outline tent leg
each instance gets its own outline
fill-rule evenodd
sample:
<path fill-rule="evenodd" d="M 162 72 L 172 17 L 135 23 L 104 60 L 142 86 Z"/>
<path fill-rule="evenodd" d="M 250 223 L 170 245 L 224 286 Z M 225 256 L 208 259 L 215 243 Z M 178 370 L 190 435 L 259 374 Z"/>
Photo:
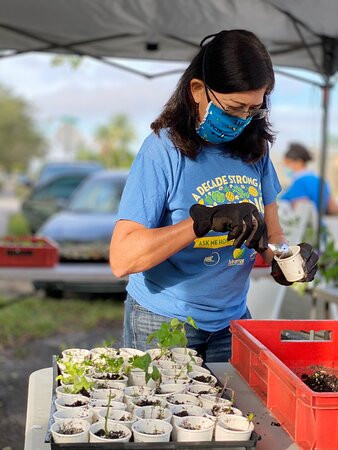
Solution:
<path fill-rule="evenodd" d="M 328 132 L 328 111 L 329 107 L 330 93 L 331 85 L 327 77 L 323 86 L 322 87 L 322 116 L 321 141 L 320 164 L 320 180 L 318 196 L 319 204 L 318 218 L 317 229 L 317 237 L 316 242 L 318 251 L 320 249 L 321 237 L 322 227 L 321 229 L 322 222 L 322 218 L 325 213 L 324 195 L 324 191 L 326 170 L 327 150 Z"/>

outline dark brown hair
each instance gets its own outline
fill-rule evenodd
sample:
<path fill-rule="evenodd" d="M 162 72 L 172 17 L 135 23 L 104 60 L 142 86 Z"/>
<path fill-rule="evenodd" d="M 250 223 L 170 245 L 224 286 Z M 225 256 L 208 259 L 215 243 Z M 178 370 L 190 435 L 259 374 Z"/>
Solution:
<path fill-rule="evenodd" d="M 193 78 L 203 80 L 208 87 L 217 93 L 227 93 L 257 90 L 267 87 L 263 101 L 262 108 L 268 108 L 268 95 L 274 87 L 274 73 L 270 57 L 265 47 L 253 33 L 243 30 L 222 31 L 214 36 L 210 36 L 214 38 L 203 46 L 204 39 L 201 44 L 201 48 L 183 74 L 178 83 L 176 89 L 159 116 L 151 125 L 152 130 L 157 134 L 164 128 L 168 129 L 169 136 L 174 144 L 182 153 L 190 158 L 195 159 L 197 155 L 207 143 L 196 134 L 196 122 L 197 118 L 196 105 L 191 93 L 190 82 Z M 259 160 L 265 153 L 268 141 L 272 144 L 274 137 L 267 118 L 253 120 L 236 139 L 223 145 L 224 151 L 247 162 L 253 162 Z M 204 65 L 205 80 L 203 76 L 203 61 Z"/>
<path fill-rule="evenodd" d="M 302 144 L 296 143 L 290 143 L 288 150 L 285 154 L 284 157 L 291 160 L 300 160 L 306 163 L 312 160 L 313 159 L 309 151 Z"/>

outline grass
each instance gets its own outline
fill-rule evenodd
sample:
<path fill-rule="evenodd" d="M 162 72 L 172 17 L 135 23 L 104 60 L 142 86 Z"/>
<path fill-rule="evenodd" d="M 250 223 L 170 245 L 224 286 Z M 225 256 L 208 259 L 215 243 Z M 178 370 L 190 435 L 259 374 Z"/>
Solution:
<path fill-rule="evenodd" d="M 21 236 L 30 235 L 31 231 L 27 220 L 23 214 L 21 213 L 15 213 L 10 216 L 7 227 L 7 234 L 13 236 Z"/>
<path fill-rule="evenodd" d="M 0 350 L 19 345 L 29 340 L 38 339 L 65 332 L 87 330 L 94 328 L 100 324 L 107 324 L 113 321 L 121 321 L 123 317 L 123 301 L 99 300 L 91 301 L 76 299 L 57 300 L 49 298 L 38 298 L 32 297 L 20 299 L 11 299 L 0 296 Z"/>

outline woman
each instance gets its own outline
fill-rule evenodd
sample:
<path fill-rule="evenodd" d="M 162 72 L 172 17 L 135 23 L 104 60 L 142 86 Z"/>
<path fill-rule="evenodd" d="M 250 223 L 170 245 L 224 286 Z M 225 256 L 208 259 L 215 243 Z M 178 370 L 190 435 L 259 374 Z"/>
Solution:
<path fill-rule="evenodd" d="M 294 205 L 300 200 L 306 199 L 313 203 L 319 212 L 319 191 L 320 179 L 314 172 L 307 170 L 307 165 L 312 159 L 312 157 L 308 150 L 302 145 L 298 143 L 291 143 L 287 151 L 284 156 L 284 162 L 287 176 L 292 179 L 292 183 L 281 196 L 281 200 L 285 200 Z M 324 183 L 323 200 L 323 211 L 327 214 L 334 215 L 338 214 L 338 206 L 330 192 L 329 186 L 327 182 Z"/>
<path fill-rule="evenodd" d="M 200 50 L 182 76 L 174 93 L 155 122 L 151 125 L 153 132 L 144 142 L 133 164 L 122 198 L 117 222 L 111 241 L 110 263 L 114 274 L 119 277 L 129 275 L 128 292 L 125 308 L 124 335 L 125 345 L 142 349 L 146 347 L 147 336 L 169 318 L 176 317 L 181 320 L 192 315 L 200 330 L 187 325 L 188 346 L 198 350 L 206 361 L 226 361 L 230 356 L 231 348 L 230 319 L 251 318 L 246 303 L 250 272 L 254 263 L 256 251 L 263 252 L 269 262 L 273 257 L 266 251 L 267 246 L 266 231 L 271 242 L 284 242 L 284 236 L 278 220 L 275 199 L 281 188 L 268 154 L 267 143 L 273 141 L 267 117 L 268 96 L 274 85 L 274 74 L 270 58 L 264 46 L 251 31 L 231 30 L 209 36 L 202 41 Z M 314 274 L 316 261 L 311 248 L 307 248 L 306 260 L 310 257 L 308 281 Z M 286 281 L 276 268 L 273 276 L 282 283 Z"/>

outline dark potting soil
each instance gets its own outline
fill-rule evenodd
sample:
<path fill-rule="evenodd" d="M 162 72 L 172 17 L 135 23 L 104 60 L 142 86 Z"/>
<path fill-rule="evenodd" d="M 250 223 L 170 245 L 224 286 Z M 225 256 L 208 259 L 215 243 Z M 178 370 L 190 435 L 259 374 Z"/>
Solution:
<path fill-rule="evenodd" d="M 123 378 L 122 375 L 118 374 L 107 374 L 109 375 L 104 375 L 96 377 L 94 378 L 101 380 L 121 380 Z"/>
<path fill-rule="evenodd" d="M 65 428 L 60 428 L 58 432 L 60 434 L 67 435 L 71 435 L 78 434 L 84 431 L 82 428 L 72 428 L 69 427 Z"/>
<path fill-rule="evenodd" d="M 194 380 L 205 383 L 209 383 L 211 381 L 211 377 L 209 376 L 199 375 L 194 377 Z"/>
<path fill-rule="evenodd" d="M 84 402 L 83 402 L 79 400 L 74 403 L 70 404 L 65 404 L 65 406 L 70 407 L 75 407 L 84 406 L 88 404 Z"/>
<path fill-rule="evenodd" d="M 94 434 L 97 436 L 102 438 L 111 439 L 120 439 L 126 437 L 126 434 L 122 431 L 109 431 L 107 436 L 106 437 L 104 429 L 100 429 Z"/>
<path fill-rule="evenodd" d="M 178 413 L 174 413 L 174 415 L 180 417 L 184 417 L 189 416 L 189 415 L 188 411 L 182 411 Z"/>
<path fill-rule="evenodd" d="M 310 375 L 302 374 L 301 377 L 302 381 L 311 389 L 316 392 L 338 392 L 338 377 L 323 370 L 319 370 Z"/>
<path fill-rule="evenodd" d="M 151 400 L 141 400 L 136 403 L 136 405 L 141 407 L 144 406 L 160 406 L 160 402 L 159 401 Z"/>
<path fill-rule="evenodd" d="M 90 393 L 84 388 L 82 388 L 79 392 L 78 394 L 80 394 L 84 396 L 89 398 L 90 397 Z"/>

